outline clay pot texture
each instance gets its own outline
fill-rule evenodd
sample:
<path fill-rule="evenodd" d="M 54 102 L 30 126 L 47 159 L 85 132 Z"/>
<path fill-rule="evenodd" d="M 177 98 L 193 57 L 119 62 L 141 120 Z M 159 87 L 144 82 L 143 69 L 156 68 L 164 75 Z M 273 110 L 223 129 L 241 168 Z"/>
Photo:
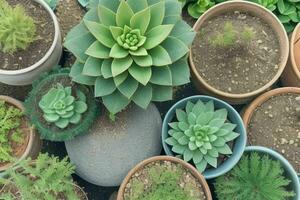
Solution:
<path fill-rule="evenodd" d="M 194 103 L 200 100 L 204 102 L 207 102 L 211 100 L 214 102 L 215 109 L 219 109 L 224 108 L 228 111 L 228 118 L 230 122 L 237 125 L 235 131 L 241 135 L 234 140 L 234 144 L 232 148 L 232 155 L 218 166 L 217 168 L 213 168 L 207 169 L 201 174 L 207 179 L 212 179 L 222 175 L 226 173 L 232 169 L 236 165 L 240 159 L 243 153 L 246 146 L 247 141 L 247 137 L 245 128 L 242 119 L 237 111 L 231 106 L 225 102 L 221 100 L 217 99 L 213 97 L 198 95 L 194 96 L 188 97 L 179 101 L 170 108 L 165 117 L 163 123 L 162 131 L 162 135 L 163 147 L 167 155 L 171 156 L 175 156 L 175 153 L 173 153 L 169 145 L 164 142 L 169 136 L 168 134 L 169 126 L 168 124 L 172 121 L 175 115 L 176 109 L 180 109 L 184 108 L 189 100 Z"/>
<path fill-rule="evenodd" d="M 255 152 L 256 152 L 260 154 L 268 155 L 273 159 L 279 161 L 284 169 L 285 173 L 284 172 L 285 177 L 291 181 L 290 185 L 291 187 L 292 188 L 288 188 L 292 190 L 297 194 L 292 198 L 289 200 L 299 200 L 300 198 L 300 181 L 297 176 L 297 174 L 293 167 L 291 165 L 282 155 L 271 149 L 265 147 L 257 146 L 248 146 L 247 148 L 246 146 L 245 152 L 250 152 L 248 153 Z"/>
<path fill-rule="evenodd" d="M 103 112 L 95 121 L 88 134 L 81 135 L 70 141 L 65 142 L 67 151 L 71 161 L 76 165 L 76 173 L 85 180 L 96 185 L 105 186 L 119 186 L 130 169 L 143 160 L 150 157 L 158 155 L 161 153 L 161 130 L 162 122 L 160 114 L 154 104 L 150 104 L 146 110 L 143 109 L 133 104 L 131 104 L 127 109 L 116 115 L 116 119 L 114 122 L 108 119 L 108 113 Z"/>
<path fill-rule="evenodd" d="M 290 38 L 290 52 L 288 62 L 284 71 L 281 77 L 282 84 L 285 86 L 296 87 L 300 87 L 300 23 L 299 23 L 294 30 Z"/>
<path fill-rule="evenodd" d="M 25 151 L 23 153 L 18 159 L 15 163 L 9 163 L 0 167 L 0 173 L 17 164 L 19 161 L 27 158 L 30 157 L 33 159 L 35 159 L 38 155 L 41 149 L 42 145 L 42 141 L 41 141 L 39 136 L 36 132 L 36 130 L 32 127 L 26 117 L 26 123 L 28 127 L 29 131 L 29 137 Z M 3 100 L 8 103 L 18 108 L 24 112 L 25 109 L 22 103 L 19 101 L 13 98 L 6 96 L 0 96 L 0 100 Z"/>
<path fill-rule="evenodd" d="M 44 72 L 49 71 L 55 66 L 58 64 L 61 57 L 62 51 L 62 45 L 61 32 L 60 30 L 58 21 L 54 13 L 44 0 L 34 0 L 38 3 L 42 5 L 49 14 L 51 17 L 54 24 L 55 31 L 54 38 L 53 42 L 50 48 L 44 56 L 43 58 L 33 65 L 29 66 L 26 68 L 18 70 L 4 70 L 0 69 L 0 82 L 4 83 L 8 85 L 30 85 L 33 81 L 37 79 L 40 74 Z"/>
<path fill-rule="evenodd" d="M 193 82 L 197 89 L 201 92 L 219 98 L 232 104 L 243 104 L 248 102 L 255 97 L 269 89 L 279 78 L 283 71 L 287 61 L 289 52 L 288 38 L 285 30 L 283 26 L 276 16 L 272 12 L 261 6 L 257 4 L 251 2 L 245 1 L 230 1 L 219 4 L 211 8 L 204 14 L 198 19 L 193 28 L 194 30 L 198 32 L 205 21 L 229 11 L 242 11 L 258 17 L 265 20 L 275 32 L 279 42 L 281 55 L 280 56 L 280 61 L 278 71 L 271 81 L 259 89 L 255 91 L 249 93 L 239 94 L 233 94 L 221 91 L 209 85 L 200 75 L 197 70 L 193 61 L 193 57 L 192 48 L 189 56 L 189 60 Z"/>
<path fill-rule="evenodd" d="M 119 189 L 117 200 L 123 200 L 124 198 L 124 193 L 126 186 L 130 180 L 133 175 L 138 171 L 142 169 L 142 168 L 150 163 L 158 161 L 168 161 L 182 165 L 185 169 L 186 169 L 199 181 L 202 186 L 207 199 L 208 200 L 212 200 L 212 196 L 208 185 L 204 177 L 191 165 L 178 158 L 173 157 L 169 156 L 157 156 L 145 160 L 141 162 L 132 169 L 127 175 L 123 181 Z"/>

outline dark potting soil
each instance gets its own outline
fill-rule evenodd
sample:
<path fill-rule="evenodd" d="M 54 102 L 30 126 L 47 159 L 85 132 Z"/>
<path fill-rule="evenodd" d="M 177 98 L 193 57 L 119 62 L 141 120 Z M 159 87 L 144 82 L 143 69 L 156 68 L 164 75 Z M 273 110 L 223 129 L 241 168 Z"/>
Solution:
<path fill-rule="evenodd" d="M 300 107 L 300 102 L 295 99 L 300 97 L 300 95 L 295 94 L 291 94 L 277 95 L 273 97 L 264 103 L 256 109 L 251 118 L 250 122 L 248 126 L 248 142 L 252 145 L 256 145 L 265 146 L 273 149 L 284 155 L 285 159 L 286 157 L 300 175 L 300 117 L 299 113 Z"/>
<path fill-rule="evenodd" d="M 42 59 L 53 43 L 55 31 L 54 28 L 54 24 L 50 15 L 40 4 L 32 0 L 7 0 L 8 3 L 13 6 L 18 4 L 22 5 L 25 9 L 27 14 L 33 18 L 35 22 L 36 26 L 36 33 L 35 40 L 28 46 L 26 50 L 19 50 L 12 54 L 0 52 L 0 60 L 3 62 L 0 62 L 0 69 L 7 70 L 16 70 L 23 69 L 29 67 L 37 62 Z"/>
<path fill-rule="evenodd" d="M 211 86 L 221 91 L 236 94 L 241 94 L 254 91 L 262 87 L 270 81 L 274 77 L 278 70 L 280 61 L 280 51 L 278 39 L 271 27 L 261 19 L 246 13 L 236 11 L 234 12 L 229 12 L 211 19 L 205 22 L 197 34 L 192 46 L 193 57 L 196 68 L 201 77 Z M 225 23 L 231 23 L 236 34 L 241 33 L 248 27 L 254 31 L 254 36 L 249 43 L 241 41 L 239 37 L 235 40 L 235 44 L 225 47 L 217 47 L 212 44 L 211 40 L 218 34 L 224 32 Z"/>
<path fill-rule="evenodd" d="M 124 193 L 124 200 L 141 200 L 141 194 L 146 194 L 152 191 L 152 187 L 153 181 L 151 177 L 151 169 L 156 169 L 160 173 L 168 173 L 171 171 L 177 175 L 182 173 L 181 177 L 178 182 L 178 189 L 181 189 L 189 195 L 198 200 L 206 200 L 207 198 L 203 189 L 203 187 L 199 181 L 193 175 L 190 171 L 184 168 L 179 164 L 168 161 L 157 161 L 148 164 L 134 174 L 126 185 Z M 132 189 L 136 186 L 135 190 L 141 187 L 143 188 L 143 192 L 138 195 L 140 196 L 135 196 L 138 193 Z M 132 194 L 135 198 L 131 198 Z"/>

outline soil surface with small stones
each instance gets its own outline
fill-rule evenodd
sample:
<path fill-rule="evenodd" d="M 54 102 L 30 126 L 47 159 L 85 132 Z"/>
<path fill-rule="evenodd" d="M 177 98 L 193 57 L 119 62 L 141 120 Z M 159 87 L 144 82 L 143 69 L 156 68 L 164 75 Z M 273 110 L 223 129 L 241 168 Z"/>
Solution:
<path fill-rule="evenodd" d="M 142 182 L 144 187 L 144 193 L 151 191 L 151 179 L 149 175 L 149 172 L 151 168 L 159 166 L 168 170 L 176 171 L 179 168 L 183 168 L 183 173 L 182 177 L 178 183 L 178 186 L 182 188 L 184 190 L 186 190 L 187 184 L 190 191 L 186 191 L 190 194 L 196 199 L 199 200 L 206 200 L 207 198 L 204 192 L 203 187 L 199 181 L 186 169 L 185 169 L 179 164 L 168 161 L 157 161 L 148 164 L 134 174 L 126 185 L 124 193 L 124 200 L 130 200 L 130 195 L 134 192 L 131 187 L 134 183 L 135 182 Z"/>
<path fill-rule="evenodd" d="M 26 68 L 36 63 L 43 58 L 52 45 L 54 38 L 55 31 L 54 28 L 54 24 L 50 15 L 44 8 L 43 6 L 36 2 L 31 0 L 6 0 L 11 5 L 21 4 L 25 8 L 26 14 L 34 19 L 36 27 L 36 33 L 35 40 L 24 50 L 19 50 L 13 54 L 5 53 L 0 51 L 0 60 L 3 62 L 0 62 L 0 69 L 9 70 L 17 70 Z"/>
<path fill-rule="evenodd" d="M 248 137 L 250 145 L 256 145 L 265 146 L 271 148 L 284 155 L 285 159 L 286 157 L 300 175 L 300 96 L 296 94 L 285 94 L 283 95 L 278 95 L 271 98 L 256 109 L 252 116 L 249 124 L 247 128 L 248 130 Z"/>
<path fill-rule="evenodd" d="M 193 57 L 195 66 L 200 76 L 211 86 L 224 92 L 235 94 L 242 94 L 254 91 L 262 87 L 273 79 L 278 70 L 280 61 L 280 51 L 278 39 L 271 27 L 265 23 L 262 19 L 252 16 L 249 14 L 236 11 L 234 12 L 229 12 L 211 19 L 205 22 L 197 34 L 192 46 Z M 252 28 L 254 35 L 250 42 L 246 43 L 237 38 L 233 45 L 225 47 L 215 47 L 211 42 L 213 37 L 220 33 L 224 33 L 224 27 L 227 22 L 232 23 L 235 33 L 241 33 L 247 27 Z"/>

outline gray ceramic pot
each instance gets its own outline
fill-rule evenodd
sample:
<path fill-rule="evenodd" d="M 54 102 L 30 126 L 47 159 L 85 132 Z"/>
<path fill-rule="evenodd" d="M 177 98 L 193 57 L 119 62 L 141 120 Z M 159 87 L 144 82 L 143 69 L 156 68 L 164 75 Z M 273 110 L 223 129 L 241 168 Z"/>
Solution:
<path fill-rule="evenodd" d="M 76 166 L 76 173 L 85 180 L 91 183 L 102 186 L 119 186 L 127 173 L 138 163 L 147 158 L 160 154 L 161 150 L 161 130 L 162 122 L 160 114 L 154 104 L 150 104 L 146 111 L 132 104 L 128 109 L 118 114 L 115 122 L 110 121 L 107 116 L 107 114 L 104 114 L 95 121 L 94 125 L 91 129 L 89 134 L 78 136 L 73 140 L 65 142 L 67 151 L 71 160 Z"/>

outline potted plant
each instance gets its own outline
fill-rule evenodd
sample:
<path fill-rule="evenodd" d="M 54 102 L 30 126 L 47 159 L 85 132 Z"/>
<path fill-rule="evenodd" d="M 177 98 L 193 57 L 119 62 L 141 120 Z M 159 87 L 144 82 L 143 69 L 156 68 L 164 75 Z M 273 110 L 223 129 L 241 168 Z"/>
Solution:
<path fill-rule="evenodd" d="M 166 156 L 157 156 L 145 160 L 134 167 L 128 174 L 122 183 L 119 190 L 117 200 L 137 200 L 160 199 L 192 200 L 213 200 L 207 183 L 202 175 L 191 165 L 177 158 Z"/>
<path fill-rule="evenodd" d="M 294 30 L 290 38 L 290 52 L 288 62 L 286 67 L 281 77 L 281 81 L 284 86 L 299 87 L 300 87 L 300 71 L 299 73 L 300 65 L 300 56 L 299 58 L 300 52 L 300 23 L 299 23 Z"/>
<path fill-rule="evenodd" d="M 12 166 L 16 164 L 21 160 L 30 157 L 35 158 L 38 154 L 41 148 L 41 141 L 36 133 L 35 128 L 31 127 L 27 118 L 23 115 L 24 109 L 23 105 L 19 101 L 7 96 L 0 96 L 0 120 L 1 118 L 0 129 L 0 173 L 8 169 Z"/>
<path fill-rule="evenodd" d="M 97 185 L 106 186 L 115 186 L 119 185 L 129 170 L 139 162 L 148 157 L 159 155 L 161 151 L 161 116 L 158 110 L 150 101 L 164 101 L 172 99 L 172 86 L 182 85 L 189 82 L 190 75 L 187 60 L 187 54 L 195 33 L 181 18 L 181 5 L 178 1 L 168 0 L 157 1 L 147 0 L 136 1 L 132 0 L 102 0 L 98 1 L 91 1 L 89 5 L 90 9 L 84 17 L 83 21 L 68 33 L 64 46 L 75 55 L 77 60 L 71 68 L 70 76 L 74 82 L 85 85 L 94 86 L 94 97 L 100 97 L 106 110 L 96 121 L 91 129 L 90 134 L 78 137 L 74 140 L 66 142 L 66 147 L 70 158 L 77 168 L 76 172 L 84 179 Z M 103 162 L 103 160 L 110 160 L 110 162 Z"/>
<path fill-rule="evenodd" d="M 205 14 L 200 17 L 194 26 L 194 30 L 198 32 L 193 43 L 189 59 L 192 72 L 193 81 L 198 90 L 217 97 L 233 104 L 240 104 L 245 103 L 266 90 L 275 83 L 284 69 L 288 56 L 288 38 L 283 26 L 273 13 L 261 6 L 252 2 L 242 1 L 230 1 L 216 5 L 208 10 Z"/>
<path fill-rule="evenodd" d="M 69 140 L 80 134 L 85 134 L 93 123 L 96 117 L 97 117 L 98 109 L 95 99 L 88 88 L 84 86 L 75 84 L 69 76 L 69 69 L 65 68 L 62 68 L 49 73 L 44 74 L 41 78 L 33 83 L 33 89 L 30 93 L 25 103 L 26 114 L 34 125 L 39 131 L 40 135 L 44 139 L 55 141 L 64 141 Z"/>
<path fill-rule="evenodd" d="M 0 16 L 0 60 L 2 60 L 0 67 L 0 81 L 9 85 L 29 85 L 43 72 L 49 70 L 59 62 L 62 50 L 60 31 L 56 17 L 51 9 L 43 0 L 27 1 L 21 1 L 16 4 L 16 1 L 12 0 L 0 0 L 0 7 L 1 11 Z"/>
<path fill-rule="evenodd" d="M 298 200 L 300 196 L 300 184 L 296 172 L 286 159 L 278 153 L 268 148 L 257 146 L 246 147 L 245 152 L 238 164 L 229 172 L 223 176 L 217 178 L 214 184 L 217 199 L 222 200 L 230 200 L 234 199 L 238 200 L 249 199 L 271 199 L 286 200 L 284 199 Z"/>
<path fill-rule="evenodd" d="M 297 172 L 300 173 L 300 133 L 299 129 L 300 117 L 299 113 L 300 107 L 300 88 L 287 87 L 285 88 L 279 88 L 268 92 L 260 96 L 256 99 L 248 106 L 243 115 L 243 119 L 248 135 L 248 140 L 249 144 L 269 147 L 283 154 L 294 167 Z"/>
<path fill-rule="evenodd" d="M 18 199 L 37 199 L 41 200 L 58 199 L 86 200 L 88 199 L 86 195 L 82 189 L 74 183 L 71 175 L 74 173 L 75 167 L 68 162 L 68 158 L 61 159 L 60 161 L 58 157 L 50 156 L 47 154 L 40 154 L 36 160 L 27 159 L 20 162 L 18 166 L 7 171 L 6 177 L 0 179 L 0 198 L 5 200 Z"/>
<path fill-rule="evenodd" d="M 91 8 L 81 23 L 70 31 L 66 38 L 64 46 L 76 56 L 77 60 L 71 69 L 70 75 L 73 81 L 82 84 L 94 86 L 94 93 L 95 97 L 101 97 L 104 105 L 110 113 L 115 114 L 119 112 L 132 102 L 145 110 L 151 101 L 166 101 L 172 99 L 172 87 L 188 83 L 190 76 L 186 56 L 195 34 L 191 28 L 181 18 L 181 3 L 171 0 L 164 0 L 159 2 L 147 0 L 137 2 L 133 0 L 110 1 L 100 0 L 99 2 L 90 4 Z"/>
<path fill-rule="evenodd" d="M 217 177 L 227 172 L 237 163 L 241 156 L 246 145 L 246 132 L 242 120 L 237 112 L 231 106 L 224 102 L 215 98 L 206 96 L 193 96 L 181 100 L 171 107 L 167 113 L 163 123 L 162 134 L 163 146 L 167 155 L 174 156 L 178 156 L 191 163 L 208 179 Z"/>

